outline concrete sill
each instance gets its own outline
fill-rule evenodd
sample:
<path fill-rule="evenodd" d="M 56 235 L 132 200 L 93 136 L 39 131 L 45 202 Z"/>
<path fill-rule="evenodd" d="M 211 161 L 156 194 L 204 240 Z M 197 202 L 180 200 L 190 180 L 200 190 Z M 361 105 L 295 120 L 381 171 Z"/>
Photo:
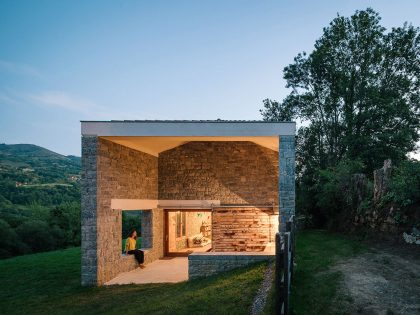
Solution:
<path fill-rule="evenodd" d="M 145 256 L 151 249 L 152 248 L 150 248 L 140 248 L 140 250 L 142 250 Z M 122 257 L 125 258 L 134 257 L 134 255 L 127 255 L 124 253 L 123 252 Z"/>
<path fill-rule="evenodd" d="M 202 260 L 204 257 L 208 259 L 236 259 L 264 257 L 271 258 L 275 256 L 275 253 L 259 252 L 197 252 L 189 255 L 188 258 L 190 260 Z"/>

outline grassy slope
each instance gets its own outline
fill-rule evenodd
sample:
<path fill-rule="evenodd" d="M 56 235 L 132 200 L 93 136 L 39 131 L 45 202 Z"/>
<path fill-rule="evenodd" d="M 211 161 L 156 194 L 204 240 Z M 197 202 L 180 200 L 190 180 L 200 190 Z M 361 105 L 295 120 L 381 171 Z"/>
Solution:
<path fill-rule="evenodd" d="M 325 231 L 300 231 L 297 237 L 296 262 L 294 281 L 292 288 L 291 310 L 293 314 L 329 314 L 334 312 L 331 308 L 334 303 L 335 305 L 334 309 L 339 309 L 340 301 L 348 297 L 338 295 L 337 291 L 341 278 L 341 273 L 328 271 L 333 264 L 339 260 L 356 255 L 367 249 L 361 243 L 336 234 L 332 234 Z M 271 292 L 270 299 L 265 308 L 265 314 L 273 314 L 274 301 L 273 296 L 274 292 Z"/>
<path fill-rule="evenodd" d="M 0 313 L 11 314 L 125 314 L 247 314 L 253 299 L 262 280 L 265 265 L 258 265 L 244 269 L 240 269 L 217 276 L 183 283 L 170 284 L 130 285 L 123 286 L 84 288 L 79 285 L 80 277 L 80 248 L 74 248 L 65 250 L 17 257 L 0 261 Z"/>

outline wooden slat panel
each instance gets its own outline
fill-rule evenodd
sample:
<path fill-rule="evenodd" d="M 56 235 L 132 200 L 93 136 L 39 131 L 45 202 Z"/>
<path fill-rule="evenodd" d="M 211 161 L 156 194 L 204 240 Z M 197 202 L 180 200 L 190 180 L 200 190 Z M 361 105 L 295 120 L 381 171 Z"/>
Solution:
<path fill-rule="evenodd" d="M 246 207 L 222 208 L 214 208 L 212 221 L 213 241 L 213 249 L 216 251 L 264 251 L 266 246 L 274 237 L 273 226 L 269 216 L 272 214 L 272 209 L 268 208 L 244 208 Z"/>

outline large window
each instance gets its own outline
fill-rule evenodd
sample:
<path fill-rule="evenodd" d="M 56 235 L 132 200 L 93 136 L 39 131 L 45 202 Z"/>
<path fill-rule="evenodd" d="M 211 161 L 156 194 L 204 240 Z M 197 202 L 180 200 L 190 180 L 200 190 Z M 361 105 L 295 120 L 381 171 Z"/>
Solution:
<path fill-rule="evenodd" d="M 165 210 L 165 249 L 168 254 L 175 255 L 187 255 L 193 252 L 205 252 L 210 250 L 212 246 L 211 241 L 212 236 L 211 235 L 211 211 L 189 210 L 169 210 Z"/>
<path fill-rule="evenodd" d="M 186 236 L 186 212 L 184 212 L 178 211 L 176 214 L 176 237 L 181 237 Z"/>

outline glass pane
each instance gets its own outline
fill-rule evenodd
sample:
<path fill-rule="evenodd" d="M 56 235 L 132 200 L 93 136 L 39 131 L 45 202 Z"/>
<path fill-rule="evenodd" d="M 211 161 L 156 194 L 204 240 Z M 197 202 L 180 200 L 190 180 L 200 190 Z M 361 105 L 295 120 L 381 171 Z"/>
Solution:
<path fill-rule="evenodd" d="M 211 212 L 207 211 L 191 211 L 168 211 L 167 220 L 167 232 L 166 245 L 169 253 L 175 253 L 181 255 L 189 254 L 193 252 L 205 252 L 210 251 L 212 247 L 211 218 Z"/>
<path fill-rule="evenodd" d="M 182 225 L 181 218 L 181 213 L 178 211 L 176 214 L 176 237 L 181 237 L 181 223 Z"/>
<path fill-rule="evenodd" d="M 186 234 L 186 212 L 182 212 L 182 236 L 185 236 Z"/>

